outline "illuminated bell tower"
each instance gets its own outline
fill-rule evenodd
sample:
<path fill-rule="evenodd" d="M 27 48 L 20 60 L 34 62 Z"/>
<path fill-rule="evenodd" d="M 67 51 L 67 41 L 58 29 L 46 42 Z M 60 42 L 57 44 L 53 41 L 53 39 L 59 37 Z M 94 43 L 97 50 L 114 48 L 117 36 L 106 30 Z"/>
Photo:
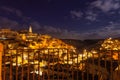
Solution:
<path fill-rule="evenodd" d="M 32 27 L 30 25 L 29 29 L 29 33 L 32 33 Z"/>

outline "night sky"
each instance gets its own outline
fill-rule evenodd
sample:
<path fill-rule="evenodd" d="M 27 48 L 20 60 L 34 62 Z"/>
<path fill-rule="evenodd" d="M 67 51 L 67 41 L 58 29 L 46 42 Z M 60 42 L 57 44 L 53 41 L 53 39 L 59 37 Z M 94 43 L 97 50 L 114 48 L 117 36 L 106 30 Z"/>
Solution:
<path fill-rule="evenodd" d="M 8 28 L 16 30 L 28 29 L 30 25 L 32 26 L 33 30 L 33 32 L 36 32 L 42 34 L 48 34 L 54 37 L 68 39 L 96 39 L 112 37 L 120 37 L 120 0 L 0 0 L 0 28 Z"/>

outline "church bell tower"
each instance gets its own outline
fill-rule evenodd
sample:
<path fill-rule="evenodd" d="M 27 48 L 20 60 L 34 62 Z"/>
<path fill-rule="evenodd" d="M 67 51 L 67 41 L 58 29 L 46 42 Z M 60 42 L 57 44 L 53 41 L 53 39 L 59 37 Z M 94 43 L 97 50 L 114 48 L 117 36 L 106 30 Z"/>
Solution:
<path fill-rule="evenodd" d="M 30 25 L 29 29 L 29 33 L 32 33 L 32 27 Z"/>

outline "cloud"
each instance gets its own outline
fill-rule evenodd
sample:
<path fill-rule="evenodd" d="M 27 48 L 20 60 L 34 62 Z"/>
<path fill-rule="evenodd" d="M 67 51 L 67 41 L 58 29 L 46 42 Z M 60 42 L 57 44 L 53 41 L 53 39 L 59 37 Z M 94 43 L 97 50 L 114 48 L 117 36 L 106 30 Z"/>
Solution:
<path fill-rule="evenodd" d="M 120 26 L 119 28 L 120 24 L 118 23 L 113 23 L 109 25 L 102 29 L 103 30 L 102 35 L 105 35 L 103 34 L 107 33 L 109 34 L 105 36 L 117 37 L 120 37 L 119 34 L 120 36 Z"/>
<path fill-rule="evenodd" d="M 16 15 L 20 17 L 24 16 L 23 15 L 21 11 L 19 10 L 15 10 Z"/>
<path fill-rule="evenodd" d="M 94 11 L 86 11 L 86 15 L 85 19 L 92 21 L 96 21 L 97 19 L 98 14 L 93 12 Z"/>
<path fill-rule="evenodd" d="M 3 14 L 7 16 L 7 17 L 11 17 L 11 16 L 15 18 L 13 19 L 20 19 L 24 22 L 26 22 L 31 19 L 31 18 L 23 15 L 22 11 L 19 10 L 14 8 L 5 6 L 1 6 L 0 8 L 0 12 L 1 14 L 5 13 Z"/>
<path fill-rule="evenodd" d="M 91 3 L 92 6 L 101 10 L 104 12 L 108 12 L 112 10 L 115 10 L 120 9 L 120 1 L 118 0 L 96 0 L 98 1 L 93 1 L 95 2 Z"/>
<path fill-rule="evenodd" d="M 119 12 L 120 6 L 120 0 L 96 0 L 91 3 L 90 4 L 87 8 L 86 12 L 85 13 L 85 19 L 92 21 L 96 21 L 100 19 L 96 18 L 98 17 L 101 15 L 101 11 L 103 13 L 108 13 L 109 11 L 109 14 L 115 14 L 116 13 L 115 10 L 117 11 L 118 10 Z"/>
<path fill-rule="evenodd" d="M 77 11 L 73 10 L 75 11 L 70 11 L 71 16 L 73 19 L 80 20 L 78 19 L 83 18 L 90 21 L 96 21 L 97 19 L 98 14 L 94 12 L 92 11 L 94 10 L 86 10 L 86 12 L 84 12 L 84 13 L 80 11 Z"/>
<path fill-rule="evenodd" d="M 4 6 L 0 7 L 0 9 L 2 9 L 5 13 L 10 14 L 14 14 L 19 17 L 22 17 L 23 15 L 21 11 L 14 8 L 12 8 L 5 6 Z"/>
<path fill-rule="evenodd" d="M 66 29 L 61 29 L 57 27 L 45 25 L 42 26 L 42 24 L 41 26 L 39 22 L 32 22 L 31 24 L 34 29 L 35 27 L 35 31 L 37 31 L 39 33 L 44 34 L 48 34 L 52 36 L 57 38 L 68 39 L 78 39 L 82 38 L 80 37 L 80 33 L 78 33 L 74 31 L 69 31 Z"/>
<path fill-rule="evenodd" d="M 1 9 L 7 12 L 13 13 L 14 9 L 8 7 L 2 6 Z"/>
<path fill-rule="evenodd" d="M 19 23 L 13 20 L 9 19 L 5 17 L 0 16 L 0 27 L 3 28 L 8 28 L 17 29 L 19 25 Z"/>
<path fill-rule="evenodd" d="M 101 26 L 103 27 L 96 30 L 93 30 L 89 32 L 86 32 L 81 34 L 83 37 L 81 38 L 85 39 L 90 38 L 96 39 L 101 38 L 116 37 L 120 37 L 119 34 L 120 36 L 120 26 L 119 28 L 120 24 L 120 23 L 114 23 L 110 24 L 106 26 Z M 84 37 L 84 36 L 85 36 L 86 37 Z M 92 37 L 91 38 L 91 36 L 92 36 Z"/>
<path fill-rule="evenodd" d="M 101 14 L 103 14 L 102 17 L 104 14 L 105 13 L 110 14 L 107 16 L 111 16 L 116 13 L 120 13 L 119 11 L 120 9 L 120 0 L 96 0 L 94 1 L 90 3 L 89 3 L 88 7 L 85 8 L 85 11 L 78 10 L 74 10 L 70 11 L 71 16 L 73 19 L 80 20 L 81 18 L 87 20 L 91 21 L 95 21 L 99 20 L 98 17 L 102 15 Z"/>
<path fill-rule="evenodd" d="M 84 15 L 83 14 L 81 11 L 77 11 L 74 10 L 70 11 L 70 13 L 73 19 L 74 18 L 80 18 Z"/>

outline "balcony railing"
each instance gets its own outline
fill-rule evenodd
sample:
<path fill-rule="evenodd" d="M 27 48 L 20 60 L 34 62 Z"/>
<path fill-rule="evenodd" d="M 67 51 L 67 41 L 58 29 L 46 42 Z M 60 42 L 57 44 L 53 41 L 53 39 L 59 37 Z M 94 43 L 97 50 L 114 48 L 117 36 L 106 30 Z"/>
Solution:
<path fill-rule="evenodd" d="M 85 55 L 81 53 L 74 52 L 74 50 L 62 49 L 34 49 L 16 49 L 18 50 L 10 49 L 6 49 L 3 51 L 2 62 L 2 80 L 119 80 L 120 78 L 120 51 L 99 51 L 96 53 L 91 53 L 91 55 L 88 53 Z"/>

